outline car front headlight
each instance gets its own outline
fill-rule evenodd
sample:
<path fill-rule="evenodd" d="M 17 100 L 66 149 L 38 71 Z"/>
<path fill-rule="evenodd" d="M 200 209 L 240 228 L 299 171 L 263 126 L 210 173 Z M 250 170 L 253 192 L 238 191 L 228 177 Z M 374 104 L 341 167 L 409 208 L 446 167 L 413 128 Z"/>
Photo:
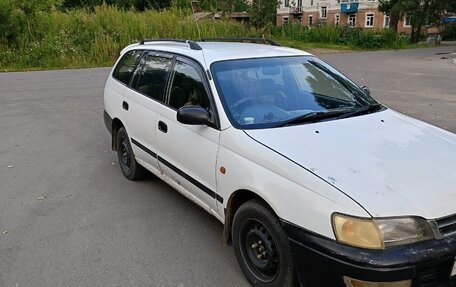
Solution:
<path fill-rule="evenodd" d="M 426 240 L 434 238 L 433 232 L 430 226 L 427 221 L 422 218 L 416 217 L 405 217 L 403 218 L 378 219 L 374 219 L 375 224 L 378 226 L 384 242 L 386 246 L 402 245 Z"/>
<path fill-rule="evenodd" d="M 432 230 L 426 220 L 418 217 L 379 218 L 361 218 L 335 213 L 332 219 L 333 228 L 337 240 L 348 245 L 369 249 L 384 249 L 389 246 L 402 245 L 426 240 L 434 238 Z"/>

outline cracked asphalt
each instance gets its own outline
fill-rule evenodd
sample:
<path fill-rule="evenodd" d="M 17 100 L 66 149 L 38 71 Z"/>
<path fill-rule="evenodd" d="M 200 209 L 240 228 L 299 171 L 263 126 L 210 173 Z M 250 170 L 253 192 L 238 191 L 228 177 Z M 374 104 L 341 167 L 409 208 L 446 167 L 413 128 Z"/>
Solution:
<path fill-rule="evenodd" d="M 125 180 L 118 167 L 115 153 L 110 151 L 110 139 L 102 118 L 103 107 L 102 92 L 109 68 L 15 73 L 0 73 L 0 286 L 221 286 L 248 286 L 238 266 L 232 248 L 221 245 L 222 224 L 162 182 L 152 178 L 139 182 Z M 342 71 L 360 85 L 369 85 L 374 97 L 391 108 L 456 133 L 456 65 L 453 60 L 456 56 L 456 46 L 437 48 L 389 51 L 325 54 L 321 57 Z"/>

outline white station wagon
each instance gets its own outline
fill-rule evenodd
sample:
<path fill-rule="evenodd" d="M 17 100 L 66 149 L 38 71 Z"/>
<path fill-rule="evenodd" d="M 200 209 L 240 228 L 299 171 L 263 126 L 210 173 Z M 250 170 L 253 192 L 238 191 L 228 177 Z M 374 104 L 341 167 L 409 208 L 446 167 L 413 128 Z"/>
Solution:
<path fill-rule="evenodd" d="M 367 88 L 358 86 L 332 67 L 312 55 L 302 51 L 278 46 L 273 41 L 254 39 L 205 40 L 199 41 L 169 40 L 145 40 L 125 48 L 107 80 L 104 93 L 104 120 L 112 136 L 112 148 L 117 152 L 121 170 L 129 180 L 141 179 L 147 169 L 224 223 L 223 239 L 226 244 L 232 244 L 239 264 L 248 281 L 255 286 L 293 286 L 404 287 L 456 286 L 456 135 L 396 112 L 380 104 L 371 97 Z"/>

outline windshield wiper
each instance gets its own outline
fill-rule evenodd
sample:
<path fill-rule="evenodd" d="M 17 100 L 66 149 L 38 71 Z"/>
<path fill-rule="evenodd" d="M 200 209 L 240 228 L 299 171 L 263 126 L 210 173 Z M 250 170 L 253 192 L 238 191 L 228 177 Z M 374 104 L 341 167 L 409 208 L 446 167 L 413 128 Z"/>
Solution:
<path fill-rule="evenodd" d="M 338 119 L 347 118 L 361 115 L 368 114 L 375 112 L 379 110 L 384 106 L 380 105 L 382 104 L 374 103 L 360 108 L 343 114 L 339 116 L 338 115 Z"/>
<path fill-rule="evenodd" d="M 295 117 L 285 121 L 277 125 L 277 127 L 281 127 L 289 125 L 297 124 L 302 123 L 307 123 L 311 122 L 312 123 L 317 122 L 322 120 L 336 117 L 344 114 L 347 113 L 347 109 L 337 109 L 339 110 L 322 111 L 312 112 Z"/>

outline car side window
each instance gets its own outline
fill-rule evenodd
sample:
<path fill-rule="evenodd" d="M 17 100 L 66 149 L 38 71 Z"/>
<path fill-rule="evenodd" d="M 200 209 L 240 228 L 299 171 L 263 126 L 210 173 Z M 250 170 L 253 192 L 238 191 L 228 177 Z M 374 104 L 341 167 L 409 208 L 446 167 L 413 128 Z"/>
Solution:
<path fill-rule="evenodd" d="M 209 111 L 210 109 L 210 102 L 203 83 L 202 76 L 195 67 L 181 61 L 177 60 L 175 65 L 174 72 L 168 103 L 168 105 L 177 110 L 183 106 L 192 105 L 197 105 L 202 107 Z"/>
<path fill-rule="evenodd" d="M 166 83 L 166 78 L 169 71 L 172 63 L 172 59 L 164 57 L 153 55 L 148 55 L 145 60 L 144 65 L 142 69 L 139 73 L 139 77 L 136 89 L 140 92 L 150 97 L 161 101 L 164 98 L 162 97 Z"/>
<path fill-rule="evenodd" d="M 141 57 L 143 51 L 141 50 L 133 50 L 124 54 L 124 55 L 115 68 L 113 72 L 113 77 L 123 83 L 127 85 L 128 85 L 135 69 Z"/>

